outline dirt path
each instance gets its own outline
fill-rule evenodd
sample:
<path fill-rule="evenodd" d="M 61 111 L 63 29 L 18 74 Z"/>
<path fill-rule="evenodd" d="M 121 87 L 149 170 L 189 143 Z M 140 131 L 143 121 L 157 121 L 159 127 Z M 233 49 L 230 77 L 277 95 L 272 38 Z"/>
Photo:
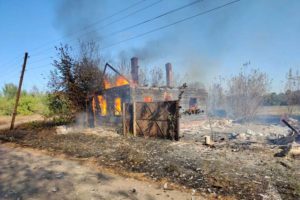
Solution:
<path fill-rule="evenodd" d="M 43 120 L 43 117 L 39 115 L 31 115 L 27 116 L 17 116 L 16 119 L 15 123 L 15 127 L 22 124 L 29 122 Z M 11 116 L 0 116 L 0 130 L 9 129 L 10 127 L 11 120 Z"/>
<path fill-rule="evenodd" d="M 177 200 L 191 199 L 191 194 L 186 193 L 174 190 L 163 190 L 162 186 L 152 183 L 144 182 L 129 178 L 125 178 L 117 175 L 100 172 L 86 166 L 82 166 L 77 162 L 49 156 L 41 152 L 37 152 L 30 149 L 16 148 L 6 144 L 0 144 L 0 199 L 72 199 L 124 199 L 136 200 L 140 199 L 144 200 L 169 199 Z M 199 197 L 195 199 L 203 199 Z"/>

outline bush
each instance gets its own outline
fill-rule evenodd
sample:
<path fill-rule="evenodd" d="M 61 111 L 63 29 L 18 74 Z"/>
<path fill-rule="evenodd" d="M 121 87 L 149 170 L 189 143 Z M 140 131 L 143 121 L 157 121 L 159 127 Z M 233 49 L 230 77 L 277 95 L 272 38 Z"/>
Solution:
<path fill-rule="evenodd" d="M 20 96 L 19 104 L 17 112 L 20 115 L 43 114 L 47 108 L 45 102 L 45 96 L 43 95 L 35 95 L 37 96 L 29 95 L 25 95 L 27 94 Z M 0 115 L 12 115 L 15 103 L 15 99 L 13 98 L 0 97 Z"/>
<path fill-rule="evenodd" d="M 71 103 L 64 94 L 60 93 L 55 93 L 51 94 L 48 94 L 46 98 L 46 102 L 47 110 L 45 110 L 44 115 L 46 117 L 53 117 L 55 121 L 64 122 L 68 122 L 73 120 L 73 116 L 75 116 L 74 112 L 73 114 L 74 109 L 72 109 Z"/>
<path fill-rule="evenodd" d="M 0 115 L 11 115 L 13 111 L 14 102 L 13 99 L 8 99 L 4 97 L 0 97 Z"/>
<path fill-rule="evenodd" d="M 266 74 L 261 72 L 258 70 L 252 70 L 248 73 L 243 70 L 237 75 L 232 77 L 228 82 L 227 87 L 228 85 L 227 98 L 227 108 L 233 117 L 235 118 L 252 119 L 255 115 L 262 104 L 265 96 L 269 88 L 270 82 Z"/>
<path fill-rule="evenodd" d="M 208 105 L 209 112 L 215 115 L 218 114 L 217 111 L 226 111 L 226 115 L 235 119 L 240 119 L 249 120 L 253 119 L 257 112 L 260 106 L 267 102 L 269 103 L 273 103 L 275 97 L 272 94 L 268 96 L 266 95 L 268 91 L 270 85 L 270 81 L 268 77 L 265 73 L 253 69 L 249 71 L 243 69 L 237 74 L 228 79 L 224 79 L 220 78 L 218 82 L 213 84 L 210 88 L 209 92 L 207 105 Z M 227 85 L 224 87 L 223 83 L 227 81 Z"/>
<path fill-rule="evenodd" d="M 7 98 L 8 99 L 12 99 L 16 96 L 18 88 L 17 87 L 17 86 L 12 83 L 8 83 L 7 85 L 6 83 L 2 89 L 3 96 Z"/>
<path fill-rule="evenodd" d="M 42 96 L 38 96 L 26 95 L 21 98 L 20 99 L 18 110 L 18 114 L 24 115 L 37 114 L 42 114 L 45 107 L 45 106 L 43 103 L 43 98 Z"/>

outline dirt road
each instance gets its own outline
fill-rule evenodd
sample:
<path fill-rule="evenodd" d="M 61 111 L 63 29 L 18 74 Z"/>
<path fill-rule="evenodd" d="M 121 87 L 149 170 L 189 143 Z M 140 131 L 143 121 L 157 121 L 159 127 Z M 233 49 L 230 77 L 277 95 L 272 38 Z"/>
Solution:
<path fill-rule="evenodd" d="M 72 199 L 122 199 L 139 200 L 137 199 L 147 200 L 172 199 L 177 200 L 191 199 L 191 194 L 173 190 L 164 190 L 161 186 L 154 183 L 148 183 L 129 178 L 126 178 L 112 174 L 100 172 L 86 166 L 82 166 L 80 162 L 51 157 L 41 152 L 37 152 L 30 149 L 17 148 L 6 144 L 0 144 L 0 199 Z M 194 199 L 201 199 L 199 197 Z"/>
<path fill-rule="evenodd" d="M 33 121 L 38 121 L 43 120 L 43 117 L 39 115 L 32 115 L 28 116 L 17 116 L 15 122 L 15 127 L 22 124 Z M 9 129 L 11 121 L 11 116 L 0 116 L 0 130 Z"/>

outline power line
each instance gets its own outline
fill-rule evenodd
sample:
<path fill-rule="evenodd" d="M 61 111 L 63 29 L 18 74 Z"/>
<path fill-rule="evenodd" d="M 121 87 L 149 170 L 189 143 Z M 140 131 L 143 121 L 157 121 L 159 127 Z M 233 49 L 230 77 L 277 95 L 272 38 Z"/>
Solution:
<path fill-rule="evenodd" d="M 204 0 L 197 0 L 179 7 L 168 11 L 152 18 L 148 19 L 138 23 L 124 28 L 114 32 L 102 37 L 103 38 L 111 37 L 112 36 L 122 32 L 126 31 L 150 22 L 165 16 L 170 14 L 181 10 L 191 6 Z M 140 12 L 140 11 L 150 7 L 160 2 L 162 0 L 155 2 L 154 3 L 147 6 L 139 10 L 129 14 L 130 15 L 124 16 L 126 17 L 130 16 L 136 13 L 136 12 Z M 121 19 L 119 19 L 113 22 L 112 23 L 125 19 L 123 18 Z M 35 62 L 34 63 L 42 61 L 44 59 L 41 59 Z M 100 27 L 103 28 L 105 27 Z M 85 34 L 81 35 L 82 36 Z M 71 41 L 73 40 L 68 40 Z M 111 25 L 110 23 L 109 25 Z"/>
<path fill-rule="evenodd" d="M 131 8 L 136 7 L 134 6 L 138 5 L 143 2 L 147 0 L 142 0 L 140 1 L 139 1 L 121 10 L 116 12 L 113 14 L 111 14 L 111 15 L 99 20 L 98 20 L 95 22 L 82 28 L 82 30 L 86 30 L 88 28 L 100 23 L 101 22 L 111 18 L 117 15 L 119 15 L 119 14 L 128 10 Z"/>
<path fill-rule="evenodd" d="M 0 65 L 1 67 L 1 68 L 5 69 L 9 69 L 14 68 L 20 63 L 18 62 L 21 62 L 22 57 L 15 57 L 14 59 L 8 60 L 10 61 Z M 4 69 L 3 74 L 5 71 Z"/>
<path fill-rule="evenodd" d="M 152 33 L 175 25 L 189 20 L 197 17 L 203 15 L 207 14 L 216 10 L 218 10 L 225 7 L 238 2 L 242 0 L 235 0 L 219 6 L 213 8 L 196 14 L 189 17 L 184 18 L 180 20 L 174 22 L 170 24 L 165 25 L 151 30 L 137 35 L 120 41 L 107 46 L 102 48 L 100 48 L 100 50 L 109 48 L 117 45 L 134 39 L 139 38 Z M 127 30 L 135 27 L 153 20 L 166 15 L 185 8 L 199 2 L 201 0 L 198 0 L 185 5 L 175 9 L 169 11 L 157 16 L 139 23 L 125 28 L 121 30 L 123 30 L 126 29 Z M 110 34 L 116 34 L 121 32 L 123 31 L 120 30 Z"/>
<path fill-rule="evenodd" d="M 148 0 L 141 0 L 137 2 L 136 2 L 129 6 L 118 11 L 117 11 L 114 13 L 101 19 L 94 22 L 80 29 L 79 31 L 87 31 L 85 30 L 99 23 L 107 20 L 113 17 L 130 9 Z M 67 37 L 71 35 L 74 35 L 74 33 L 70 33 L 70 34 L 63 36 L 62 38 L 51 41 L 50 41 L 31 50 L 31 52 L 33 52 L 53 42 L 55 42 L 62 39 Z M 1 66 L 6 66 L 20 58 L 22 55 L 23 54 L 19 54 L 21 55 L 14 58 L 7 62 L 1 64 Z M 163 0 L 159 0 L 161 1 Z"/>
<path fill-rule="evenodd" d="M 44 65 L 32 68 L 26 70 L 29 71 L 34 70 L 42 68 L 50 67 L 53 65 L 51 63 L 47 65 Z"/>
<path fill-rule="evenodd" d="M 170 24 L 165 25 L 151 30 L 137 35 L 118 42 L 112 44 L 108 46 L 101 48 L 100 49 L 100 50 L 109 48 L 117 45 L 134 39 L 139 38 L 152 33 L 175 25 L 192 19 L 209 13 L 220 9 L 226 7 L 230 5 L 238 2 L 242 0 L 235 0 L 219 6 L 213 8 L 196 14 L 189 17 L 184 18 L 180 20 L 174 22 Z M 193 4 L 199 1 L 194 1 L 196 2 L 192 2 L 191 4 Z M 186 7 L 189 5 L 184 5 L 186 6 L 181 6 L 182 9 L 182 7 Z M 167 12 L 165 13 L 170 13 L 172 10 Z M 175 9 L 173 10 L 178 10 L 179 8 Z M 159 16 L 152 18 L 153 19 L 158 17 Z M 160 16 L 164 15 L 162 14 L 163 15 L 158 15 Z"/>
<path fill-rule="evenodd" d="M 142 25 L 150 22 L 165 16 L 170 14 L 181 10 L 191 6 L 198 3 L 204 0 L 197 0 L 190 3 L 179 7 L 166 12 L 155 17 L 148 19 L 136 24 L 127 27 L 111 33 L 104 36 L 101 38 L 105 38 L 110 37 L 117 34 L 131 29 Z"/>
<path fill-rule="evenodd" d="M 16 67 L 18 67 L 17 63 L 14 68 L 9 68 L 8 71 L 4 72 L 6 71 L 2 72 L 3 73 L 2 76 L 0 76 L 1 77 L 5 77 L 10 74 L 13 74 L 19 71 L 18 70 Z"/>
<path fill-rule="evenodd" d="M 109 23 L 104 25 L 99 28 L 94 29 L 96 30 L 101 30 L 116 23 L 120 22 L 131 16 L 136 14 L 149 8 L 152 7 L 157 4 L 162 2 L 164 0 L 159 0 L 150 4 L 145 6 L 146 7 L 141 8 L 130 13 L 115 20 Z M 32 55 L 39 55 L 41 53 L 49 50 L 53 48 L 52 47 L 40 51 Z M 80 37 L 93 32 L 94 31 L 90 31 L 85 33 L 84 33 L 78 36 L 79 37 Z M 79 33 L 80 32 L 78 32 L 68 35 L 75 35 Z M 66 42 L 70 42 L 76 39 L 75 37 L 75 39 L 71 39 Z M 52 42 L 56 42 L 60 40 L 54 40 L 56 41 L 52 41 Z M 68 36 L 63 36 L 65 37 L 59 38 L 62 39 Z M 99 23 L 100 22 L 94 24 L 94 25 Z M 81 32 L 83 31 L 79 31 Z M 37 50 L 36 48 L 35 50 Z"/>
<path fill-rule="evenodd" d="M 106 49 L 117 45 L 131 40 L 136 39 L 160 30 L 165 29 L 167 28 L 178 24 L 192 19 L 203 15 L 208 14 L 214 11 L 218 10 L 236 3 L 242 0 L 235 0 L 230 2 L 229 2 L 225 4 L 215 7 L 211 9 L 206 10 L 196 14 L 189 17 L 187 17 L 169 24 L 162 26 L 159 27 L 143 33 L 137 35 L 120 41 L 112 44 L 108 46 L 99 49 Z"/>
<path fill-rule="evenodd" d="M 85 31 L 90 28 L 100 23 L 109 19 L 126 11 L 148 0 L 141 0 L 137 2 L 136 2 L 129 6 L 123 9 L 119 10 L 112 14 L 94 22 L 79 29 L 78 31 L 80 32 Z M 31 50 L 31 52 L 35 51 L 45 46 L 48 46 L 48 44 L 59 41 L 67 37 L 70 37 L 78 33 L 78 32 L 74 33 L 74 32 L 67 34 L 62 37 L 58 39 L 47 42 L 42 45 Z"/>
<path fill-rule="evenodd" d="M 14 62 L 18 59 L 22 58 L 23 54 L 19 54 L 19 55 L 11 59 L 6 62 L 2 63 L 1 66 L 6 66 Z"/>
<path fill-rule="evenodd" d="M 2 75 L 1 77 L 0 75 L 1 79 L 2 77 L 8 79 L 12 79 L 10 78 L 15 77 L 16 73 L 17 73 L 21 72 L 17 70 L 13 71 L 11 71 Z M 50 62 L 49 64 L 44 65 L 31 68 L 27 69 L 26 68 L 26 72 L 28 71 L 32 71 L 33 69 L 33 71 L 37 69 L 43 68 L 50 67 L 52 66 Z"/>
<path fill-rule="evenodd" d="M 129 17 L 137 13 L 147 9 L 163 1 L 164 0 L 160 0 L 158 1 L 157 1 L 151 4 L 140 9 L 128 14 L 129 15 L 126 15 L 114 21 L 99 28 L 94 29 L 96 30 L 101 30 L 106 27 L 114 24 L 123 20 L 124 20 Z M 89 32 L 82 34 L 78 37 L 83 36 L 87 34 L 91 33 L 93 32 Z M 72 41 L 71 39 L 70 41 Z"/>
<path fill-rule="evenodd" d="M 51 59 L 51 56 L 48 56 L 44 57 L 42 59 L 34 60 L 35 61 L 30 63 L 30 64 L 34 64 L 39 63 L 42 61 L 44 61 L 48 59 Z"/>
<path fill-rule="evenodd" d="M 170 24 L 165 25 L 151 30 L 140 34 L 120 41 L 112 44 L 108 46 L 99 49 L 106 49 L 128 41 L 131 40 L 142 37 L 143 36 L 147 35 L 154 32 L 167 28 L 175 25 L 189 20 L 209 13 L 215 11 L 233 4 L 238 2 L 242 0 L 235 0 L 222 5 L 196 14 L 189 17 L 184 18 L 180 20 L 174 22 Z"/>
<path fill-rule="evenodd" d="M 163 13 L 159 15 L 143 21 L 138 23 L 124 28 L 114 32 L 108 34 L 101 37 L 101 39 L 107 38 L 120 33 L 137 27 L 150 22 L 158 19 L 165 16 L 181 10 L 191 6 L 200 2 L 204 0 L 197 0 L 192 2 L 179 7 L 168 11 Z M 67 41 L 69 42 L 75 40 L 73 39 L 71 40 Z M 80 35 L 82 36 L 86 34 L 88 34 L 87 33 Z M 103 28 L 102 26 L 101 29 Z"/>

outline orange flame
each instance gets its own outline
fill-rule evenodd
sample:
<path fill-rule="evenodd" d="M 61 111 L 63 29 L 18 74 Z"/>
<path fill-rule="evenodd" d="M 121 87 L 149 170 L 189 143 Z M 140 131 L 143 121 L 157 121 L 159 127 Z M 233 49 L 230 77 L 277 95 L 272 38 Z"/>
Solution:
<path fill-rule="evenodd" d="M 110 83 L 108 79 L 104 79 L 104 85 L 105 89 L 109 89 L 109 88 L 121 86 L 126 85 L 130 84 L 129 83 L 123 76 L 119 76 L 116 78 L 116 82 L 113 84 Z"/>
<path fill-rule="evenodd" d="M 101 110 L 101 115 L 104 116 L 107 114 L 107 104 L 106 99 L 103 99 L 105 98 L 101 95 L 99 95 L 98 98 L 99 103 Z"/>
<path fill-rule="evenodd" d="M 104 88 L 107 89 L 114 87 L 122 86 L 124 85 L 128 85 L 129 83 L 123 76 L 119 76 L 116 78 L 116 82 L 114 84 L 110 83 L 108 79 L 106 77 L 104 80 Z"/>
<path fill-rule="evenodd" d="M 118 96 L 115 100 L 115 115 L 121 115 L 121 98 L 119 97 Z"/>
<path fill-rule="evenodd" d="M 110 82 L 106 79 L 104 79 L 104 85 L 105 89 L 108 89 L 112 87 Z"/>
<path fill-rule="evenodd" d="M 98 98 L 99 105 L 101 110 L 101 116 L 105 116 L 107 113 L 107 104 L 106 99 L 103 99 L 105 98 L 101 95 L 100 95 L 96 98 Z M 95 114 L 96 110 L 96 102 L 94 97 L 92 100 L 92 105 L 93 111 Z"/>
<path fill-rule="evenodd" d="M 94 98 L 92 98 L 92 107 L 93 113 L 95 113 L 96 107 L 96 103 Z"/>
<path fill-rule="evenodd" d="M 118 76 L 116 80 L 116 86 L 120 86 L 127 85 L 130 83 L 122 76 Z"/>
<path fill-rule="evenodd" d="M 144 102 L 152 102 L 153 101 L 152 97 L 148 96 L 147 96 L 145 97 L 144 98 Z"/>

